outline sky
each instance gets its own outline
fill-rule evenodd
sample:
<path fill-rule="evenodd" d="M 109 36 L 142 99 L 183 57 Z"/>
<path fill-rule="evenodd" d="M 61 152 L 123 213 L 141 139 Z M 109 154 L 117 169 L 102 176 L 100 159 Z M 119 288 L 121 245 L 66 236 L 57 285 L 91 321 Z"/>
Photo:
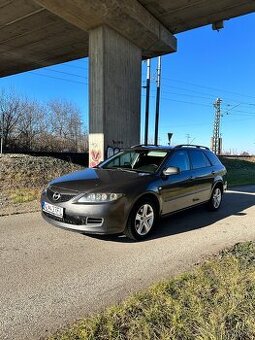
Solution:
<path fill-rule="evenodd" d="M 190 142 L 201 145 L 210 146 L 210 140 L 212 135 L 215 110 L 213 104 L 217 98 L 222 98 L 222 113 L 221 132 L 223 140 L 223 150 L 235 153 L 248 152 L 255 155 L 255 13 L 224 21 L 224 28 L 218 32 L 212 30 L 211 25 L 192 30 L 176 35 L 178 42 L 178 52 L 162 56 L 162 72 L 159 131 L 160 144 L 167 144 L 167 132 L 173 133 L 172 143 L 177 144 Z M 75 61 L 44 68 L 0 79 L 0 87 L 5 89 L 12 88 L 18 93 L 43 102 L 56 98 L 61 98 L 73 102 L 80 108 L 84 125 L 88 127 L 88 58 L 83 58 Z M 152 142 L 154 138 L 154 125 L 156 93 L 156 66 L 157 60 L 155 57 L 152 61 L 152 76 L 150 106 L 149 140 Z M 145 90 L 142 88 L 141 122 L 141 140 L 143 140 L 144 128 L 144 118 Z M 146 75 L 146 62 L 142 62 L 142 85 L 145 85 Z"/>

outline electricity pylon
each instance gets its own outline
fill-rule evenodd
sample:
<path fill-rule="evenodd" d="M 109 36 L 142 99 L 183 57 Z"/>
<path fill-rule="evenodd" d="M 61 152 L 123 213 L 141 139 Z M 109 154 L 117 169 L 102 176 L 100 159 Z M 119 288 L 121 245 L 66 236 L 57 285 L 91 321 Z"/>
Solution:
<path fill-rule="evenodd" d="M 212 151 L 216 154 L 221 154 L 222 144 L 220 134 L 220 126 L 222 114 L 221 113 L 221 107 L 222 99 L 218 98 L 217 98 L 214 104 L 215 112 L 215 116 L 213 128 L 212 147 Z"/>

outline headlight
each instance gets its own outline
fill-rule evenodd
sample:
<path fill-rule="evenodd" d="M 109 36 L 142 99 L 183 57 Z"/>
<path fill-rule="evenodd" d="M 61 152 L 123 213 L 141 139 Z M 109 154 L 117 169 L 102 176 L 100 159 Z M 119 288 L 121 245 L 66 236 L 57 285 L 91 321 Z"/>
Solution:
<path fill-rule="evenodd" d="M 101 202 L 109 202 L 114 201 L 118 199 L 124 195 L 120 193 L 89 193 L 80 197 L 77 201 L 77 202 L 81 203 L 85 203 L 96 202 L 94 203 Z"/>

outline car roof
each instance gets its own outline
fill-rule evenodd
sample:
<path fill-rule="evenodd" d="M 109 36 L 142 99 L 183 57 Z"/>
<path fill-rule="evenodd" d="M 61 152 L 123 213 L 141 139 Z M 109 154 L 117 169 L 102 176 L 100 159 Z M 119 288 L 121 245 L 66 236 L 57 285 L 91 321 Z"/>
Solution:
<path fill-rule="evenodd" d="M 171 146 L 167 146 L 151 145 L 135 145 L 137 146 L 132 146 L 131 149 L 142 151 L 147 150 L 163 151 L 167 151 L 168 152 L 172 150 L 174 148 Z"/>
<path fill-rule="evenodd" d="M 142 145 L 136 145 L 131 147 L 131 149 L 138 150 L 138 151 L 147 150 L 153 150 L 164 151 L 169 152 L 175 149 L 202 149 L 209 150 L 209 148 L 204 146 L 197 145 L 183 144 L 174 146 L 170 146 L 152 145 L 144 145 L 140 144 Z"/>

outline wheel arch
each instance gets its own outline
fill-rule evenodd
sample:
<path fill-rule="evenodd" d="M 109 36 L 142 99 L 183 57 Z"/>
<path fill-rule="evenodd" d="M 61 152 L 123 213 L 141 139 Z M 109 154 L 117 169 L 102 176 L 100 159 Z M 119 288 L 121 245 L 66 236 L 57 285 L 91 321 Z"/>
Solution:
<path fill-rule="evenodd" d="M 157 209 L 158 216 L 160 216 L 161 209 L 161 205 L 159 197 L 153 192 L 145 192 L 147 193 L 143 193 L 136 198 L 130 208 L 128 214 L 127 219 L 127 221 L 134 207 L 139 201 L 143 200 L 148 199 L 152 200 L 155 204 Z"/>
<path fill-rule="evenodd" d="M 212 188 L 212 193 L 216 187 L 219 187 L 221 190 L 223 194 L 224 190 L 224 185 L 222 180 L 217 180 L 214 184 Z"/>
<path fill-rule="evenodd" d="M 132 205 L 129 210 L 129 212 L 127 216 L 126 226 L 124 232 L 125 235 L 129 238 L 134 240 L 139 241 L 147 237 L 150 232 L 151 232 L 153 227 L 159 216 L 160 206 L 160 202 L 156 194 L 154 193 L 149 192 L 145 192 L 138 196 L 134 201 Z M 138 204 L 139 204 L 140 201 L 142 205 L 144 200 L 145 203 L 147 199 L 148 200 L 152 202 L 155 206 L 157 210 L 157 212 L 155 212 L 153 224 L 150 229 L 147 233 L 142 235 L 138 233 L 135 226 L 133 222 L 134 217 L 135 219 L 135 214 L 137 213 L 135 209 L 139 208 Z"/>

